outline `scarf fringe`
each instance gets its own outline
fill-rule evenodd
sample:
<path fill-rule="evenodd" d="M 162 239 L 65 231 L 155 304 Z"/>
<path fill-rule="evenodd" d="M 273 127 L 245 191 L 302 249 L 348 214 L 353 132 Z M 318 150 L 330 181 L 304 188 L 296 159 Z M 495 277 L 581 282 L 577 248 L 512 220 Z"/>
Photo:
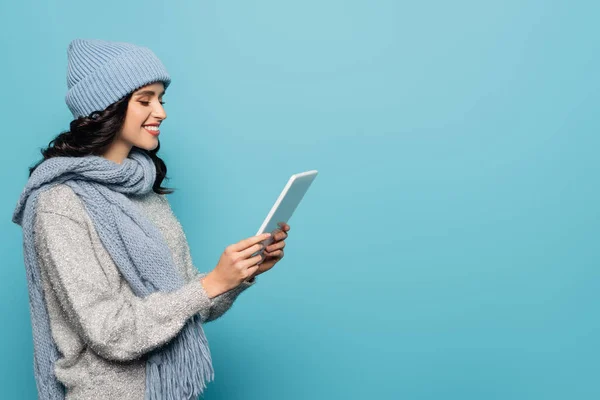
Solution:
<path fill-rule="evenodd" d="M 194 399 L 203 394 L 208 382 L 214 380 L 214 372 L 208 343 L 198 316 L 194 316 L 171 342 L 161 348 L 159 352 L 153 354 L 149 357 L 146 367 L 146 387 L 145 400 L 171 400 Z"/>

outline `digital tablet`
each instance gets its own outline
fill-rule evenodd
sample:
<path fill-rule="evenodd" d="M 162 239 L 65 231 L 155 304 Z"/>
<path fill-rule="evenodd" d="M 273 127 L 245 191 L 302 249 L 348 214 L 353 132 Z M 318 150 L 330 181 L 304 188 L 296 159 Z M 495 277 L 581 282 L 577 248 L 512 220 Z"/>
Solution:
<path fill-rule="evenodd" d="M 279 228 L 278 223 L 282 222 L 287 223 L 298 206 L 313 181 L 318 174 L 318 170 L 312 170 L 292 175 L 282 191 L 256 234 L 257 235 L 268 232 L 272 233 L 275 230 Z M 270 237 L 261 242 L 265 247 L 273 242 L 273 238 Z M 263 249 L 253 254 L 253 256 L 260 254 L 265 250 Z"/>

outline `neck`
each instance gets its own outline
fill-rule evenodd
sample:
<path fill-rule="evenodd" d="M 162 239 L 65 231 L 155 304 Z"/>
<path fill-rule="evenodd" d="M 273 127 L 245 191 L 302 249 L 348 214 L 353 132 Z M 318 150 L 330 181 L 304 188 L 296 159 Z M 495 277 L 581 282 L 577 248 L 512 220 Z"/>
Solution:
<path fill-rule="evenodd" d="M 103 157 L 114 162 L 121 165 L 123 161 L 128 155 L 131 150 L 132 146 L 122 141 L 116 140 L 112 145 L 102 156 Z"/>

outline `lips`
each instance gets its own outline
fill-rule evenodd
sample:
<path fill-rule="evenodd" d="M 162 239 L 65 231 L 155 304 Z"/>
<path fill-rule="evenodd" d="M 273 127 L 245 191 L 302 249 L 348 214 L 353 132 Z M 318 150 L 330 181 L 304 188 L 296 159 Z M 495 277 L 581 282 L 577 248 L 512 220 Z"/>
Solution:
<path fill-rule="evenodd" d="M 143 126 L 145 130 L 149 133 L 154 136 L 158 136 L 160 134 L 160 130 L 158 130 L 158 125 L 145 125 L 147 126 Z M 150 127 L 156 127 L 156 129 L 147 129 Z"/>

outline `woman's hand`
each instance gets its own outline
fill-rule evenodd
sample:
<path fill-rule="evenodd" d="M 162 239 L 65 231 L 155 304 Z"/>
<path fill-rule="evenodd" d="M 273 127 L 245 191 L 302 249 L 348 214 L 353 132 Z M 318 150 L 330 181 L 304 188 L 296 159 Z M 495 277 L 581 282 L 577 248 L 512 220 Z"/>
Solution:
<path fill-rule="evenodd" d="M 202 278 L 202 283 L 207 293 L 211 298 L 228 291 L 240 285 L 243 281 L 251 279 L 259 268 L 257 264 L 264 256 L 260 254 L 253 257 L 249 257 L 263 248 L 261 242 L 267 239 L 271 235 L 268 233 L 250 237 L 227 247 L 222 254 L 218 263 L 214 270 Z"/>
<path fill-rule="evenodd" d="M 269 270 L 284 257 L 285 240 L 288 236 L 287 232 L 290 230 L 290 226 L 285 223 L 281 222 L 277 225 L 281 227 L 272 232 L 273 242 L 264 249 L 265 260 L 260 264 L 253 274 L 248 280 L 252 280 L 256 276 L 261 274 Z"/>

